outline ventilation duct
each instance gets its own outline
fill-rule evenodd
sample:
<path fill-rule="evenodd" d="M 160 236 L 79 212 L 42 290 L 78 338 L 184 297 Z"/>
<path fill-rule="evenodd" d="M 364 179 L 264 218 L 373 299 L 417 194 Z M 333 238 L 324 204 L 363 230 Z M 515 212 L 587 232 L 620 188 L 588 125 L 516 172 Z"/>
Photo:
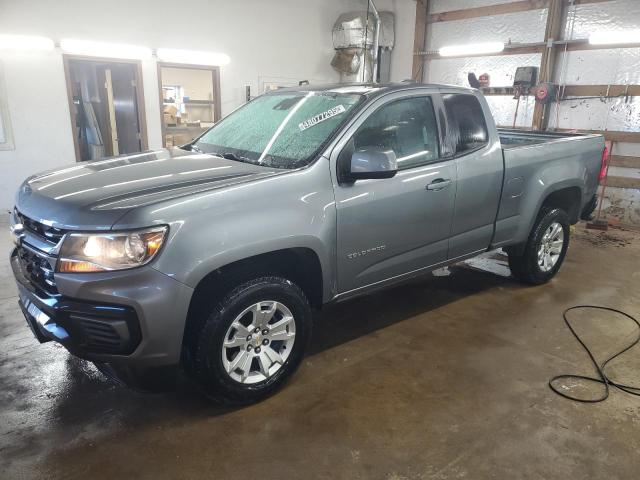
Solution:
<path fill-rule="evenodd" d="M 333 46 L 336 51 L 330 65 L 341 74 L 340 82 L 374 82 L 374 58 L 378 57 L 376 64 L 384 66 L 378 72 L 376 80 L 383 82 L 389 81 L 389 56 L 394 44 L 394 15 L 390 12 L 379 12 L 380 26 L 378 33 L 378 41 L 379 57 L 373 53 L 376 37 L 376 16 L 371 10 L 367 19 L 367 11 L 359 11 L 341 14 L 334 24 L 332 32 Z"/>

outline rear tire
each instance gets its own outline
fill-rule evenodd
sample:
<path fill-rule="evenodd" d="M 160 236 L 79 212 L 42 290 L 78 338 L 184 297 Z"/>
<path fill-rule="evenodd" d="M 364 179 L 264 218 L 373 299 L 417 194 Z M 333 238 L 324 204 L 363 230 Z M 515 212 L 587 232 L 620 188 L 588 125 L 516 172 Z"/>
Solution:
<path fill-rule="evenodd" d="M 567 213 L 561 209 L 557 208 L 550 209 L 545 208 L 540 213 L 532 230 L 524 250 L 521 254 L 516 254 L 512 251 L 508 252 L 509 266 L 514 277 L 520 281 L 530 284 L 537 285 L 545 283 L 555 276 L 563 262 L 569 245 L 570 225 Z"/>
<path fill-rule="evenodd" d="M 202 321 L 193 336 L 189 348 L 192 353 L 190 372 L 205 394 L 214 401 L 229 405 L 240 405 L 253 403 L 266 398 L 284 385 L 301 363 L 311 333 L 312 319 L 311 308 L 302 290 L 290 281 L 280 277 L 270 276 L 247 281 L 234 289 L 209 311 L 206 320 Z"/>

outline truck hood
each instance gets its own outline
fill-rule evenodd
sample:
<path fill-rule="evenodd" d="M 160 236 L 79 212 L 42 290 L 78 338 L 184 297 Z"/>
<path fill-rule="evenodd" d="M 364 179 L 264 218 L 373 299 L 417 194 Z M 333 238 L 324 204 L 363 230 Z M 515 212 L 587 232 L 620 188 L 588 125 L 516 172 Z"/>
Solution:
<path fill-rule="evenodd" d="M 247 182 L 266 177 L 286 173 L 286 171 L 229 160 L 211 155 L 185 151 L 178 148 L 171 148 L 89 162 L 81 162 L 72 166 L 49 171 L 28 178 L 22 185 L 16 196 L 16 208 L 24 215 L 57 228 L 70 229 L 108 229 L 129 210 L 139 206 L 152 204 L 176 198 Z"/>

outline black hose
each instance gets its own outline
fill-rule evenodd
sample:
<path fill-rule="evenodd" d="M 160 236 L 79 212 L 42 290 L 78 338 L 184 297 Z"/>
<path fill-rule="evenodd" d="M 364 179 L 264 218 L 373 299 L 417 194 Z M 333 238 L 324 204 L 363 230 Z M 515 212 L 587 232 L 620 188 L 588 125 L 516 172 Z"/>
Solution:
<path fill-rule="evenodd" d="M 613 308 L 607 307 L 587 305 L 580 305 L 569 308 L 563 312 L 563 318 L 570 331 L 586 352 L 598 373 L 598 377 L 590 377 L 581 375 L 567 374 L 559 375 L 552 377 L 549 381 L 549 386 L 554 392 L 563 397 L 572 400 L 584 403 L 597 403 L 606 400 L 609 396 L 611 386 L 635 396 L 640 396 L 640 386 L 634 386 L 620 383 L 611 379 L 606 373 L 606 366 L 614 359 L 618 357 L 632 348 L 640 342 L 640 322 L 632 316 L 622 311 Z M 578 309 L 595 309 L 613 312 L 621 315 L 634 322 L 637 327 L 637 334 L 635 340 L 623 349 L 606 359 L 602 364 L 599 365 L 592 352 L 572 327 L 567 315 L 570 311 Z M 597 383 L 604 385 L 604 391 L 603 395 L 597 398 L 588 399 L 575 397 L 561 391 L 553 384 L 560 380 L 566 380 L 569 379 L 574 379 Z"/>

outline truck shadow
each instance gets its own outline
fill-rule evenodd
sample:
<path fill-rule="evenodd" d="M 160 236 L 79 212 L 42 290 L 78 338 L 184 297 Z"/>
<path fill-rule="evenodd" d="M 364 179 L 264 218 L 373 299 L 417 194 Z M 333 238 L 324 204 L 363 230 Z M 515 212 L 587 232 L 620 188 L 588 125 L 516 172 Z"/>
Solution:
<path fill-rule="evenodd" d="M 314 330 L 308 354 L 310 356 L 416 316 L 439 308 L 462 298 L 473 295 L 492 288 L 508 286 L 519 288 L 512 278 L 462 265 L 457 265 L 449 268 L 450 275 L 434 277 L 429 274 L 381 291 L 328 306 L 314 315 Z"/>

